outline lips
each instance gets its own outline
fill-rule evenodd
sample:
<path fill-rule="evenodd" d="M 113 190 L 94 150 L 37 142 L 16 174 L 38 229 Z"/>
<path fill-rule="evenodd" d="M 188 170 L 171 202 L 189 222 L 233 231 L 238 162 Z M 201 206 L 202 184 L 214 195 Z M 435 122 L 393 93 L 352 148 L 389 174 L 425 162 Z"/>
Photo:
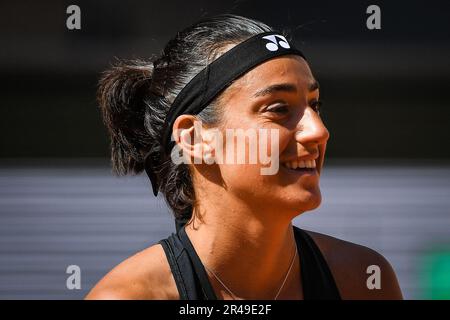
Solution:
<path fill-rule="evenodd" d="M 324 160 L 324 156 L 326 148 L 326 143 L 322 144 L 319 144 L 317 149 L 308 150 L 307 153 L 297 150 L 297 154 L 293 153 L 291 156 L 281 157 L 280 160 L 280 166 L 293 172 L 300 171 L 305 173 L 314 171 L 320 175 Z"/>

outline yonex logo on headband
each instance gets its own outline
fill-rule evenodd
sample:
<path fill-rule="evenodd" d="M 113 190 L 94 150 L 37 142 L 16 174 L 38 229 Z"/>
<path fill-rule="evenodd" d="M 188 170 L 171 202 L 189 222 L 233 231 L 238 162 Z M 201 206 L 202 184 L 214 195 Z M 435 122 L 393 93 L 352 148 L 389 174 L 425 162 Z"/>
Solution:
<path fill-rule="evenodd" d="M 279 47 L 278 45 L 286 49 L 288 49 L 291 47 L 290 46 L 285 37 L 281 35 L 267 35 L 269 36 L 264 36 L 263 39 L 266 39 L 270 41 L 270 42 L 266 44 L 266 48 L 270 51 L 277 51 Z"/>

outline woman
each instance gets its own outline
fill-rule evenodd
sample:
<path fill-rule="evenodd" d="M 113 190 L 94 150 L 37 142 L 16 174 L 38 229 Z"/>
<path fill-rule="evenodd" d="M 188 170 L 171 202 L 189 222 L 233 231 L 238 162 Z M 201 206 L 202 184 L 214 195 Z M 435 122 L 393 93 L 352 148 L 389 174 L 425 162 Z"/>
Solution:
<path fill-rule="evenodd" d="M 146 170 L 151 180 L 154 194 L 162 193 L 177 219 L 177 233 L 127 259 L 112 270 L 88 293 L 88 299 L 401 299 L 402 295 L 393 269 L 384 257 L 371 249 L 321 234 L 293 227 L 291 220 L 302 212 L 315 209 L 321 202 L 319 179 L 329 134 L 319 116 L 319 87 L 303 54 L 280 34 L 261 22 L 233 15 L 222 15 L 201 21 L 177 34 L 165 47 L 161 56 L 145 61 L 122 63 L 106 72 L 100 82 L 99 102 L 111 139 L 113 169 L 119 174 L 136 174 Z M 243 130 L 250 133 L 241 143 L 245 152 L 244 161 L 238 162 L 234 156 L 218 162 L 219 156 L 227 150 L 235 151 L 239 145 L 237 136 L 223 140 L 227 130 L 233 132 Z M 263 175 L 263 169 L 269 166 L 259 158 L 256 162 L 249 161 L 252 156 L 251 137 L 256 137 L 259 151 L 266 150 L 275 169 Z M 378 265 L 381 277 L 381 288 L 372 288 L 367 270 L 370 265 Z M 275 133 L 263 142 L 263 132 Z"/>

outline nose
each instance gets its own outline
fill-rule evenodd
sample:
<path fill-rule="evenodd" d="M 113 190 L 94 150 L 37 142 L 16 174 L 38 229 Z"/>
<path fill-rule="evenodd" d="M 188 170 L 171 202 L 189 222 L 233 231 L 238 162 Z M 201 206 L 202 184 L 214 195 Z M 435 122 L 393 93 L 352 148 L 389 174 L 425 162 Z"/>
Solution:
<path fill-rule="evenodd" d="M 325 144 L 329 138 L 330 134 L 319 115 L 312 108 L 308 107 L 305 110 L 303 115 L 297 126 L 296 140 L 303 145 L 314 144 L 318 145 L 321 144 Z"/>

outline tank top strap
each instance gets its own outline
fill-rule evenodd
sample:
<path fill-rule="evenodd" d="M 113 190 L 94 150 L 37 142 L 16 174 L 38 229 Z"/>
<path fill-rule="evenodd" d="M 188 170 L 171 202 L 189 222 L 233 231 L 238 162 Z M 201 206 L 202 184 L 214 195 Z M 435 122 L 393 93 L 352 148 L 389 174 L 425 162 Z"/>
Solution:
<path fill-rule="evenodd" d="M 191 260 L 193 268 L 201 287 L 204 296 L 206 300 L 217 300 L 217 297 L 208 278 L 206 271 L 203 265 L 192 244 L 187 235 L 184 227 L 182 227 L 178 233 L 181 241 Z"/>
<path fill-rule="evenodd" d="M 180 300 L 203 300 L 202 293 L 198 286 L 199 282 L 195 279 L 195 275 L 193 271 L 191 262 L 187 254 L 179 240 L 175 234 L 173 234 L 166 239 L 159 241 L 165 253 L 178 290 Z"/>
<path fill-rule="evenodd" d="M 158 241 L 162 246 L 165 253 L 180 296 L 180 300 L 217 300 L 217 298 L 208 279 L 206 272 L 186 233 L 184 227 L 181 227 L 176 234 L 172 234 L 169 238 Z"/>
<path fill-rule="evenodd" d="M 307 300 L 340 300 L 341 298 L 333 276 L 324 257 L 315 242 L 307 232 L 295 226 L 294 227 L 294 233 L 297 245 L 299 251 L 300 261 L 301 275 L 304 299 Z"/>

